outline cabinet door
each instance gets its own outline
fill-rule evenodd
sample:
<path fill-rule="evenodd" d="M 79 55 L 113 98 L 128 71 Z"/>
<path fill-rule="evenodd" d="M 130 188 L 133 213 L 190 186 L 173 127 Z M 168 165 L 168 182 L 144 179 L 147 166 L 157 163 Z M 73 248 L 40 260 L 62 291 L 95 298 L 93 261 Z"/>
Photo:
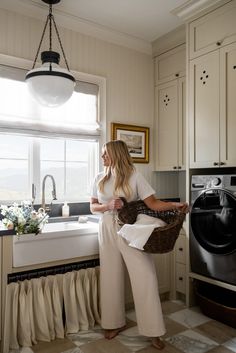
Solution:
<path fill-rule="evenodd" d="M 227 45 L 235 41 L 236 41 L 236 28 L 235 24 L 236 12 L 236 1 L 234 0 L 225 5 L 198 19 L 193 21 L 190 25 L 190 59 L 195 58 L 198 56 L 205 54 L 218 48 L 223 45 Z"/>
<path fill-rule="evenodd" d="M 180 234 L 176 242 L 175 248 L 175 252 L 176 262 L 178 263 L 185 264 L 186 262 L 186 236 L 181 234 Z"/>
<path fill-rule="evenodd" d="M 157 171 L 166 170 L 164 171 L 173 170 L 177 170 L 178 164 L 178 84 L 177 79 L 168 83 L 158 86 L 156 90 L 156 95 L 157 131 Z"/>
<path fill-rule="evenodd" d="M 220 108 L 221 106 L 220 133 L 220 139 L 221 143 L 220 154 L 220 164 L 227 167 L 236 166 L 236 98 L 236 43 L 224 47 L 220 51 L 220 61 L 221 65 L 220 72 L 220 93 L 221 101 Z"/>
<path fill-rule="evenodd" d="M 155 60 L 155 85 L 161 84 L 175 79 L 179 77 L 185 76 L 186 66 L 186 49 L 185 44 L 184 44 L 165 53 L 158 56 Z"/>
<path fill-rule="evenodd" d="M 219 89 L 219 51 L 215 51 L 194 60 L 190 64 L 190 89 L 189 116 L 190 156 L 190 168 L 207 167 L 213 167 L 219 164 L 219 102 L 220 98 Z"/>
<path fill-rule="evenodd" d="M 186 292 L 186 269 L 185 265 L 178 263 L 176 265 L 176 291 L 185 294 Z"/>
<path fill-rule="evenodd" d="M 183 78 L 178 79 L 178 169 L 185 169 L 186 163 L 186 81 L 185 77 L 181 77 Z"/>

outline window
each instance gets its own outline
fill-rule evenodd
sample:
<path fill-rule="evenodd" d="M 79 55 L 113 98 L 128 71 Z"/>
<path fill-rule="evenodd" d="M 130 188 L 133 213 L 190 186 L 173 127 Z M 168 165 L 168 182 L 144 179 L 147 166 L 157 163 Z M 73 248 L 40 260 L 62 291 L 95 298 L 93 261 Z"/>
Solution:
<path fill-rule="evenodd" d="M 29 192 L 28 182 L 29 183 L 28 175 L 29 155 L 28 151 L 29 151 L 30 140 L 31 139 L 19 136 L 14 136 L 0 135 L 0 200 L 20 200 L 29 199 L 30 195 Z"/>
<path fill-rule="evenodd" d="M 98 171 L 98 141 L 62 140 L 40 139 L 39 143 L 40 149 L 40 184 L 42 184 L 42 179 L 46 174 L 50 174 L 54 176 L 56 182 L 57 192 L 57 198 L 62 201 L 88 201 L 90 197 L 91 184 L 95 175 Z M 46 191 L 50 193 L 49 197 L 50 199 L 52 187 L 51 189 L 50 181 L 46 187 Z"/>
<path fill-rule="evenodd" d="M 59 139 L 41 138 L 22 136 L 17 136 L 9 134 L 0 134 L 0 201 L 11 201 L 28 200 L 32 197 L 31 192 L 32 184 L 36 185 L 36 202 L 41 204 L 41 193 L 42 181 L 45 175 L 49 174 L 53 176 L 56 182 L 57 196 L 58 201 L 75 201 L 88 201 L 90 196 L 91 183 L 95 175 L 98 171 L 98 141 L 77 140 L 69 139 Z M 45 186 L 46 201 L 50 202 L 52 198 L 51 192 L 52 188 L 50 178 Z"/>
<path fill-rule="evenodd" d="M 104 93 L 104 81 L 99 81 L 96 76 L 93 84 L 91 78 L 86 82 L 86 75 L 83 76 L 84 81 L 80 80 L 76 81 L 76 88 L 70 100 L 62 106 L 57 108 L 48 108 L 42 107 L 33 100 L 29 94 L 24 80 L 25 70 L 0 65 L 0 93 L 1 97 L 0 116 L 0 203 L 32 199 L 32 184 L 36 185 L 36 203 L 41 203 L 42 180 L 46 174 L 53 175 L 56 182 L 57 196 L 58 202 L 77 202 L 89 200 L 92 181 L 99 169 L 99 152 L 103 142 L 101 113 L 102 109 L 101 87 Z M 46 203 L 52 202 L 52 188 L 51 181 L 49 178 L 46 183 Z"/>

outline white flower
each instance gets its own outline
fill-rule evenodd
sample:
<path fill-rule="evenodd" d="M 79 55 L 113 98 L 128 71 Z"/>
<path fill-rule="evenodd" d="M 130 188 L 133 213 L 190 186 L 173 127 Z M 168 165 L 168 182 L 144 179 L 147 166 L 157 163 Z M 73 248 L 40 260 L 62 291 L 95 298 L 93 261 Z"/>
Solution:
<path fill-rule="evenodd" d="M 18 223 L 19 225 L 23 225 L 26 224 L 26 220 L 21 213 L 20 215 L 19 213 L 18 218 Z"/>
<path fill-rule="evenodd" d="M 32 211 L 31 214 L 31 218 L 34 220 L 38 218 L 38 215 L 36 211 Z"/>
<path fill-rule="evenodd" d="M 3 225 L 9 230 L 10 230 L 14 229 L 14 225 L 13 222 L 10 221 L 5 218 L 2 220 Z"/>
<path fill-rule="evenodd" d="M 4 217 L 5 216 L 8 209 L 9 208 L 5 205 L 1 205 L 0 207 L 1 211 L 1 213 Z"/>
<path fill-rule="evenodd" d="M 20 207 L 16 202 L 12 206 L 0 205 L 0 212 L 5 218 L 1 221 L 7 229 L 15 229 L 18 234 L 22 234 L 33 233 L 38 234 L 40 230 L 47 221 L 48 215 L 40 210 L 37 213 L 34 209 L 30 201 L 22 201 Z"/>

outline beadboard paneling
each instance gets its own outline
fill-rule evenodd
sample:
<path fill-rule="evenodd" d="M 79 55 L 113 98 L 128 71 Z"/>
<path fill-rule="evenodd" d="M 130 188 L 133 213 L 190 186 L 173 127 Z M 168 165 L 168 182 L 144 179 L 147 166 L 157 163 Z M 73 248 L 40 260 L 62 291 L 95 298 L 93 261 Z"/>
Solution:
<path fill-rule="evenodd" d="M 70 69 L 78 71 L 102 76 L 107 79 L 107 114 L 108 122 L 117 121 L 152 126 L 153 112 L 153 64 L 151 56 L 129 49 L 59 27 L 59 30 L 63 45 L 69 63 Z M 35 55 L 43 27 L 44 22 L 4 10 L 0 10 L 0 53 L 33 60 Z M 53 50 L 58 48 L 57 41 L 53 40 Z M 42 49 L 48 49 L 45 44 Z M 60 62 L 63 64 L 63 57 Z"/>
<path fill-rule="evenodd" d="M 152 133 L 153 121 L 154 93 L 153 86 L 153 64 L 151 55 L 146 54 L 79 33 L 65 28 L 60 28 L 59 24 L 56 19 L 66 56 L 71 70 L 102 76 L 107 79 L 107 123 L 108 139 L 110 136 L 110 122 L 116 122 L 146 126 L 150 127 Z M 34 60 L 35 55 L 43 29 L 45 19 L 41 21 L 6 10 L 0 9 L 0 53 L 27 59 Z M 144 170 L 149 180 L 153 164 L 153 154 L 151 148 L 150 155 L 150 163 L 143 166 L 137 164 L 137 169 Z M 57 42 L 53 40 L 53 49 L 57 50 L 58 47 Z M 45 41 L 42 49 L 48 49 Z M 150 148 L 152 145 L 153 139 L 151 135 L 150 142 Z M 64 65 L 62 57 L 61 64 Z"/>
<path fill-rule="evenodd" d="M 156 196 L 159 198 L 172 198 L 179 197 L 179 176 L 178 172 L 172 172 L 166 171 L 168 172 L 154 172 L 153 178 L 153 182 L 152 183 L 156 192 Z"/>

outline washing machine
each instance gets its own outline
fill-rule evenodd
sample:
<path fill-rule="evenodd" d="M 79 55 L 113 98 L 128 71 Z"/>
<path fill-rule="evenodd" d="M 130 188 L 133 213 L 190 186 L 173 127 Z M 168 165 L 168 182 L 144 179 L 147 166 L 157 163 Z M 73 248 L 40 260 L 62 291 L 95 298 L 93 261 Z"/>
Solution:
<path fill-rule="evenodd" d="M 191 179 L 191 200 L 190 223 L 190 257 L 191 271 L 201 275 L 231 284 L 236 285 L 236 175 L 193 175 Z"/>

